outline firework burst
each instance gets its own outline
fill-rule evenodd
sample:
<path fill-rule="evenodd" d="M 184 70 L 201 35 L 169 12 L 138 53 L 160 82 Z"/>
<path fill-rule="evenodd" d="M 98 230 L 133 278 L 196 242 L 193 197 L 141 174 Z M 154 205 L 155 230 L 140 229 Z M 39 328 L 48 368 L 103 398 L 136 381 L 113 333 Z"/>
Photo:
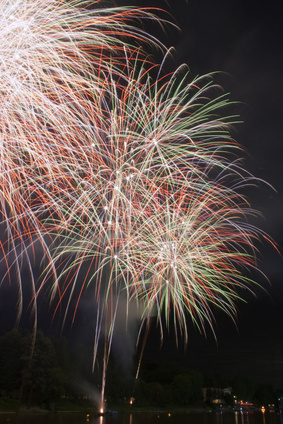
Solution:
<path fill-rule="evenodd" d="M 29 0 L 0 1 L 1 143 L 0 177 L 2 226 L 6 230 L 1 246 L 8 276 L 14 264 L 19 282 L 19 315 L 22 308 L 22 291 L 21 268 L 23 260 L 28 266 L 32 284 L 34 308 L 38 297 L 47 287 L 59 307 L 64 304 L 65 317 L 75 302 L 73 316 L 86 287 L 92 287 L 97 317 L 95 336 L 95 358 L 101 333 L 105 333 L 103 370 L 105 375 L 120 295 L 125 293 L 128 302 L 133 300 L 143 307 L 142 323 L 154 312 L 160 325 L 161 334 L 172 316 L 177 332 L 187 339 L 187 317 L 191 318 L 201 331 L 205 331 L 205 321 L 212 327 L 214 307 L 219 307 L 233 317 L 239 288 L 250 289 L 254 283 L 247 275 L 246 270 L 256 268 L 255 242 L 262 233 L 247 222 L 247 217 L 254 213 L 242 193 L 244 188 L 257 181 L 243 169 L 239 157 L 241 149 L 230 135 L 230 125 L 236 120 L 222 112 L 230 103 L 225 95 L 215 96 L 216 88 L 210 75 L 190 82 L 185 65 L 169 75 L 164 75 L 162 67 L 153 66 L 138 50 L 122 41 L 125 36 L 131 40 L 159 44 L 146 33 L 135 29 L 129 20 L 135 17 L 154 17 L 147 12 L 123 8 L 101 9 L 99 3 Z M 40 243 L 45 271 L 38 283 L 34 280 L 32 258 L 36 243 Z"/>
<path fill-rule="evenodd" d="M 54 295 L 59 295 L 58 305 L 68 296 L 67 313 L 73 296 L 78 303 L 85 287 L 92 285 L 100 317 L 107 312 L 110 341 L 114 327 L 116 311 L 120 293 L 125 292 L 129 301 L 135 298 L 143 307 L 145 320 L 154 310 L 163 333 L 163 316 L 167 326 L 171 314 L 178 330 L 187 339 L 186 319 L 189 315 L 201 331 L 205 331 L 204 323 L 208 322 L 212 327 L 214 306 L 219 307 L 233 317 L 236 312 L 234 302 L 239 299 L 238 288 L 250 289 L 252 282 L 247 276 L 247 269 L 256 267 L 255 244 L 260 232 L 246 222 L 247 215 L 254 213 L 240 190 L 255 181 L 240 165 L 238 158 L 240 147 L 230 137 L 229 129 L 233 117 L 219 118 L 223 108 L 229 104 L 225 96 L 211 98 L 216 88 L 210 76 L 203 77 L 188 83 L 188 75 L 182 76 L 181 68 L 171 75 L 152 81 L 144 68 L 132 71 L 127 84 L 119 85 L 112 77 L 101 92 L 99 117 L 90 120 L 85 144 L 80 138 L 80 147 L 74 152 L 75 162 L 68 162 L 69 181 L 73 182 L 61 200 L 60 210 L 63 215 L 58 221 L 50 249 L 53 264 L 61 278 L 53 285 Z M 97 317 L 97 343 L 104 319 Z M 42 288 L 54 272 L 46 269 Z M 86 277 L 82 280 L 82 266 Z"/>
<path fill-rule="evenodd" d="M 134 49 L 125 40 L 156 43 L 150 36 L 132 27 L 131 20 L 135 17 L 151 17 L 149 12 L 124 8 L 102 8 L 99 0 L 91 4 L 81 1 L 42 1 L 16 0 L 12 1 L 0 0 L 0 36 L 1 108 L 0 123 L 1 127 L 0 174 L 2 227 L 6 235 L 0 242 L 9 275 L 12 260 L 15 267 L 19 282 L 19 315 L 22 308 L 21 262 L 24 256 L 29 265 L 31 279 L 33 279 L 32 267 L 29 256 L 34 240 L 40 240 L 46 256 L 52 262 L 44 236 L 49 231 L 46 227 L 46 215 L 51 226 L 52 216 L 62 220 L 64 215 L 61 211 L 61 205 L 66 193 L 76 187 L 67 169 L 82 168 L 84 164 L 77 162 L 77 151 L 87 146 L 87 132 L 92 118 L 94 126 L 99 111 L 97 107 L 110 67 L 112 76 L 118 79 L 124 79 L 125 55 L 131 56 Z M 13 259 L 7 257 L 7 251 L 14 251 Z M 78 173 L 74 175 L 76 179 L 80 178 Z M 85 160 L 86 156 L 79 158 Z"/>

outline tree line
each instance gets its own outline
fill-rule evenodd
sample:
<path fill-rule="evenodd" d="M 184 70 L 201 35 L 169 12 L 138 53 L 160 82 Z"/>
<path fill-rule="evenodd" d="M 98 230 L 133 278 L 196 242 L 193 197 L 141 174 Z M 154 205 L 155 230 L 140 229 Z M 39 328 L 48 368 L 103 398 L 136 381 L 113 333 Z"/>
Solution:
<path fill-rule="evenodd" d="M 20 403 L 28 406 L 37 405 L 41 407 L 49 408 L 66 399 L 75 404 L 82 399 L 86 399 L 96 407 L 100 395 L 101 381 L 101 367 L 97 367 L 95 372 L 91 372 L 93 352 L 91 346 L 81 345 L 73 345 L 65 338 L 57 339 L 45 336 L 42 332 L 38 331 L 34 342 L 32 333 L 24 330 L 15 329 L 0 337 L 0 394 L 2 398 L 16 399 Z M 217 389 L 231 386 L 232 392 L 222 396 L 223 403 L 227 406 L 233 406 L 235 397 L 262 405 L 274 402 L 275 394 L 271 385 L 265 384 L 256 384 L 247 378 L 238 376 L 229 382 L 225 382 L 221 377 L 217 376 L 212 379 L 208 379 L 199 372 L 185 368 L 177 363 L 171 362 L 159 364 L 143 364 L 137 381 L 130 372 L 126 373 L 118 359 L 111 356 L 108 367 L 106 385 L 106 398 L 109 405 L 124 405 L 134 402 L 134 406 L 149 407 L 161 407 L 176 406 L 185 407 L 199 405 L 213 407 Z M 207 387 L 204 403 L 204 387 Z"/>

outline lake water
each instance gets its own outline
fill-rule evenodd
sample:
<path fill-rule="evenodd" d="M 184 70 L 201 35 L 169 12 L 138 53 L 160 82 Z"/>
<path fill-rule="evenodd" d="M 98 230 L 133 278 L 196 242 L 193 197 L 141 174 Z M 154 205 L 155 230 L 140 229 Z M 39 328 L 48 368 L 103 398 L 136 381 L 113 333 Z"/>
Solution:
<path fill-rule="evenodd" d="M 66 414 L 61 413 L 47 414 L 30 414 L 26 413 L 16 414 L 12 414 L 0 413 L 0 424 L 283 424 L 283 413 L 279 414 L 275 412 L 244 412 L 246 413 L 227 412 L 189 413 L 185 414 L 171 412 L 173 413 L 136 413 L 132 414 L 126 413 L 118 414 L 111 416 L 97 417 L 85 414 L 76 414 L 72 413 Z"/>

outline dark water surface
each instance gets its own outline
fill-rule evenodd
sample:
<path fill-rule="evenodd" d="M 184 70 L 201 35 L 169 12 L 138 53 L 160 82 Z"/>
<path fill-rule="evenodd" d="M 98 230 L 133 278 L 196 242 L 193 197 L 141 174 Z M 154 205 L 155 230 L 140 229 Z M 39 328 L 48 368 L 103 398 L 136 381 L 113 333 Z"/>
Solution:
<path fill-rule="evenodd" d="M 9 413 L 0 413 L 0 424 L 283 424 L 283 415 L 275 412 L 252 412 L 238 413 L 230 412 L 221 413 L 217 412 L 205 413 L 189 413 L 185 414 L 172 412 L 171 414 L 165 413 L 135 413 L 131 414 L 127 413 L 121 413 L 113 416 L 97 417 L 85 414 L 63 413 L 32 414 L 24 413 L 19 414 Z"/>

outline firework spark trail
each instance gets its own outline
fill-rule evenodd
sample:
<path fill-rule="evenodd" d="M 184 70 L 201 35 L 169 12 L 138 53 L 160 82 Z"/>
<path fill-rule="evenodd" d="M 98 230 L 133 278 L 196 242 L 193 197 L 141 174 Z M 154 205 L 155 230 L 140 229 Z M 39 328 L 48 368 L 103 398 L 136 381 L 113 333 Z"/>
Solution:
<path fill-rule="evenodd" d="M 116 66 L 116 76 L 122 77 L 118 67 L 124 66 L 119 52 L 131 51 L 126 44 L 118 39 L 123 33 L 146 40 L 146 36 L 140 32 L 134 36 L 134 28 L 125 24 L 129 17 L 142 15 L 142 11 L 133 11 L 121 8 L 89 10 L 83 8 L 84 2 L 70 2 L 67 8 L 66 2 L 17 0 L 12 2 L 1 1 L 0 6 L 1 13 L 0 54 L 1 86 L 1 150 L 3 169 L 9 170 L 16 165 L 25 167 L 24 172 L 32 163 L 37 171 L 43 167 L 45 156 L 49 159 L 59 153 L 73 154 L 72 141 L 77 143 L 84 130 L 84 118 L 89 109 L 93 110 L 93 104 L 103 88 L 105 77 L 102 71 L 106 72 L 111 64 L 112 74 Z M 3 181 L 7 180 L 7 184 L 12 180 L 3 175 Z M 32 177 L 28 176 L 27 181 Z"/>
<path fill-rule="evenodd" d="M 132 19 L 146 17 L 154 19 L 149 11 L 137 10 L 126 8 L 100 8 L 100 1 L 96 1 L 91 4 L 82 1 L 18 0 L 0 0 L 0 71 L 1 75 L 0 153 L 1 221 L 6 234 L 1 245 L 9 276 L 11 259 L 5 256 L 7 251 L 15 251 L 13 262 L 19 281 L 19 317 L 21 312 L 22 285 L 21 276 L 21 267 L 24 256 L 29 261 L 27 252 L 35 239 L 41 240 L 42 247 L 50 263 L 52 263 L 47 242 L 44 236 L 49 231 L 46 227 L 46 218 L 48 214 L 48 226 L 52 226 L 54 232 L 56 226 L 64 227 L 64 214 L 61 210 L 65 194 L 75 188 L 72 178 L 79 179 L 79 175 L 74 171 L 83 168 L 82 163 L 77 163 L 77 150 L 82 151 L 81 139 L 85 149 L 90 147 L 86 135 L 90 121 L 89 112 L 95 124 L 95 117 L 99 112 L 96 106 L 107 77 L 109 66 L 116 79 L 124 79 L 125 55 L 131 56 L 133 47 L 126 43 L 124 38 L 158 44 L 157 40 L 132 26 Z M 18 256 L 18 245 L 22 246 L 22 254 Z M 69 167 L 73 168 L 73 176 L 68 171 Z M 88 157 L 84 156 L 80 160 L 85 161 Z M 56 271 L 53 266 L 53 272 L 56 278 Z"/>
<path fill-rule="evenodd" d="M 155 311 L 163 334 L 163 315 L 167 326 L 171 315 L 178 331 L 187 339 L 186 321 L 188 314 L 201 331 L 205 331 L 204 323 L 208 322 L 212 327 L 214 306 L 218 306 L 233 317 L 236 312 L 234 302 L 239 299 L 238 288 L 249 288 L 252 282 L 246 275 L 246 269 L 255 267 L 254 245 L 261 232 L 246 223 L 246 216 L 254 213 L 238 188 L 248 186 L 253 178 L 241 168 L 238 160 L 231 162 L 232 152 L 241 149 L 229 136 L 230 117 L 220 119 L 216 117 L 228 103 L 225 97 L 210 99 L 208 95 L 216 89 L 207 76 L 188 84 L 185 78 L 179 79 L 180 70 L 168 77 L 153 82 L 142 68 L 136 75 L 132 74 L 127 85 L 120 86 L 111 78 L 101 98 L 100 114 L 95 126 L 90 124 L 88 135 L 92 140 L 90 149 L 79 148 L 76 152 L 76 161 L 67 168 L 75 185 L 65 195 L 61 210 L 65 215 L 63 222 L 69 224 L 58 234 L 61 242 L 52 252 L 53 263 L 57 264 L 62 283 L 60 303 L 68 295 L 67 314 L 73 295 L 77 305 L 84 288 L 93 283 L 94 295 L 101 315 L 108 309 L 109 341 L 115 325 L 115 311 L 121 290 L 125 290 L 129 298 L 143 303 L 145 317 Z M 85 263 L 90 263 L 85 280 L 78 277 Z"/>
<path fill-rule="evenodd" d="M 70 308 L 75 316 L 80 299 L 88 286 L 92 287 L 94 304 L 97 311 L 94 359 L 97 353 L 99 339 L 104 336 L 104 380 L 121 292 L 125 292 L 128 300 L 143 305 L 142 323 L 148 323 L 148 317 L 155 313 L 162 334 L 172 317 L 177 333 L 187 340 L 187 316 L 205 333 L 205 322 L 212 326 L 214 306 L 219 307 L 233 317 L 236 312 L 235 303 L 240 297 L 238 290 L 242 288 L 250 289 L 254 283 L 247 277 L 246 270 L 256 268 L 256 243 L 262 232 L 247 223 L 246 217 L 254 213 L 243 195 L 244 189 L 257 181 L 241 167 L 241 147 L 230 137 L 230 125 L 236 120 L 223 112 L 230 103 L 225 95 L 215 96 L 216 87 L 210 75 L 189 82 L 185 65 L 169 75 L 164 75 L 162 67 L 155 67 L 137 50 L 121 41 L 125 35 L 133 39 L 157 43 L 151 36 L 134 28 L 128 19 L 140 16 L 154 17 L 148 13 L 124 8 L 90 9 L 82 2 L 18 0 L 11 2 L 0 0 L 1 144 L 0 154 L 1 224 L 6 230 L 6 240 L 0 240 L 8 275 L 12 262 L 7 251 L 14 251 L 13 262 L 19 281 L 19 314 L 22 307 L 21 265 L 26 260 L 30 271 L 35 309 L 38 296 L 48 287 L 51 299 L 65 307 L 65 320 Z M 35 240 L 40 243 L 47 265 L 39 282 L 32 275 Z M 151 78 L 151 70 L 158 76 Z"/>

